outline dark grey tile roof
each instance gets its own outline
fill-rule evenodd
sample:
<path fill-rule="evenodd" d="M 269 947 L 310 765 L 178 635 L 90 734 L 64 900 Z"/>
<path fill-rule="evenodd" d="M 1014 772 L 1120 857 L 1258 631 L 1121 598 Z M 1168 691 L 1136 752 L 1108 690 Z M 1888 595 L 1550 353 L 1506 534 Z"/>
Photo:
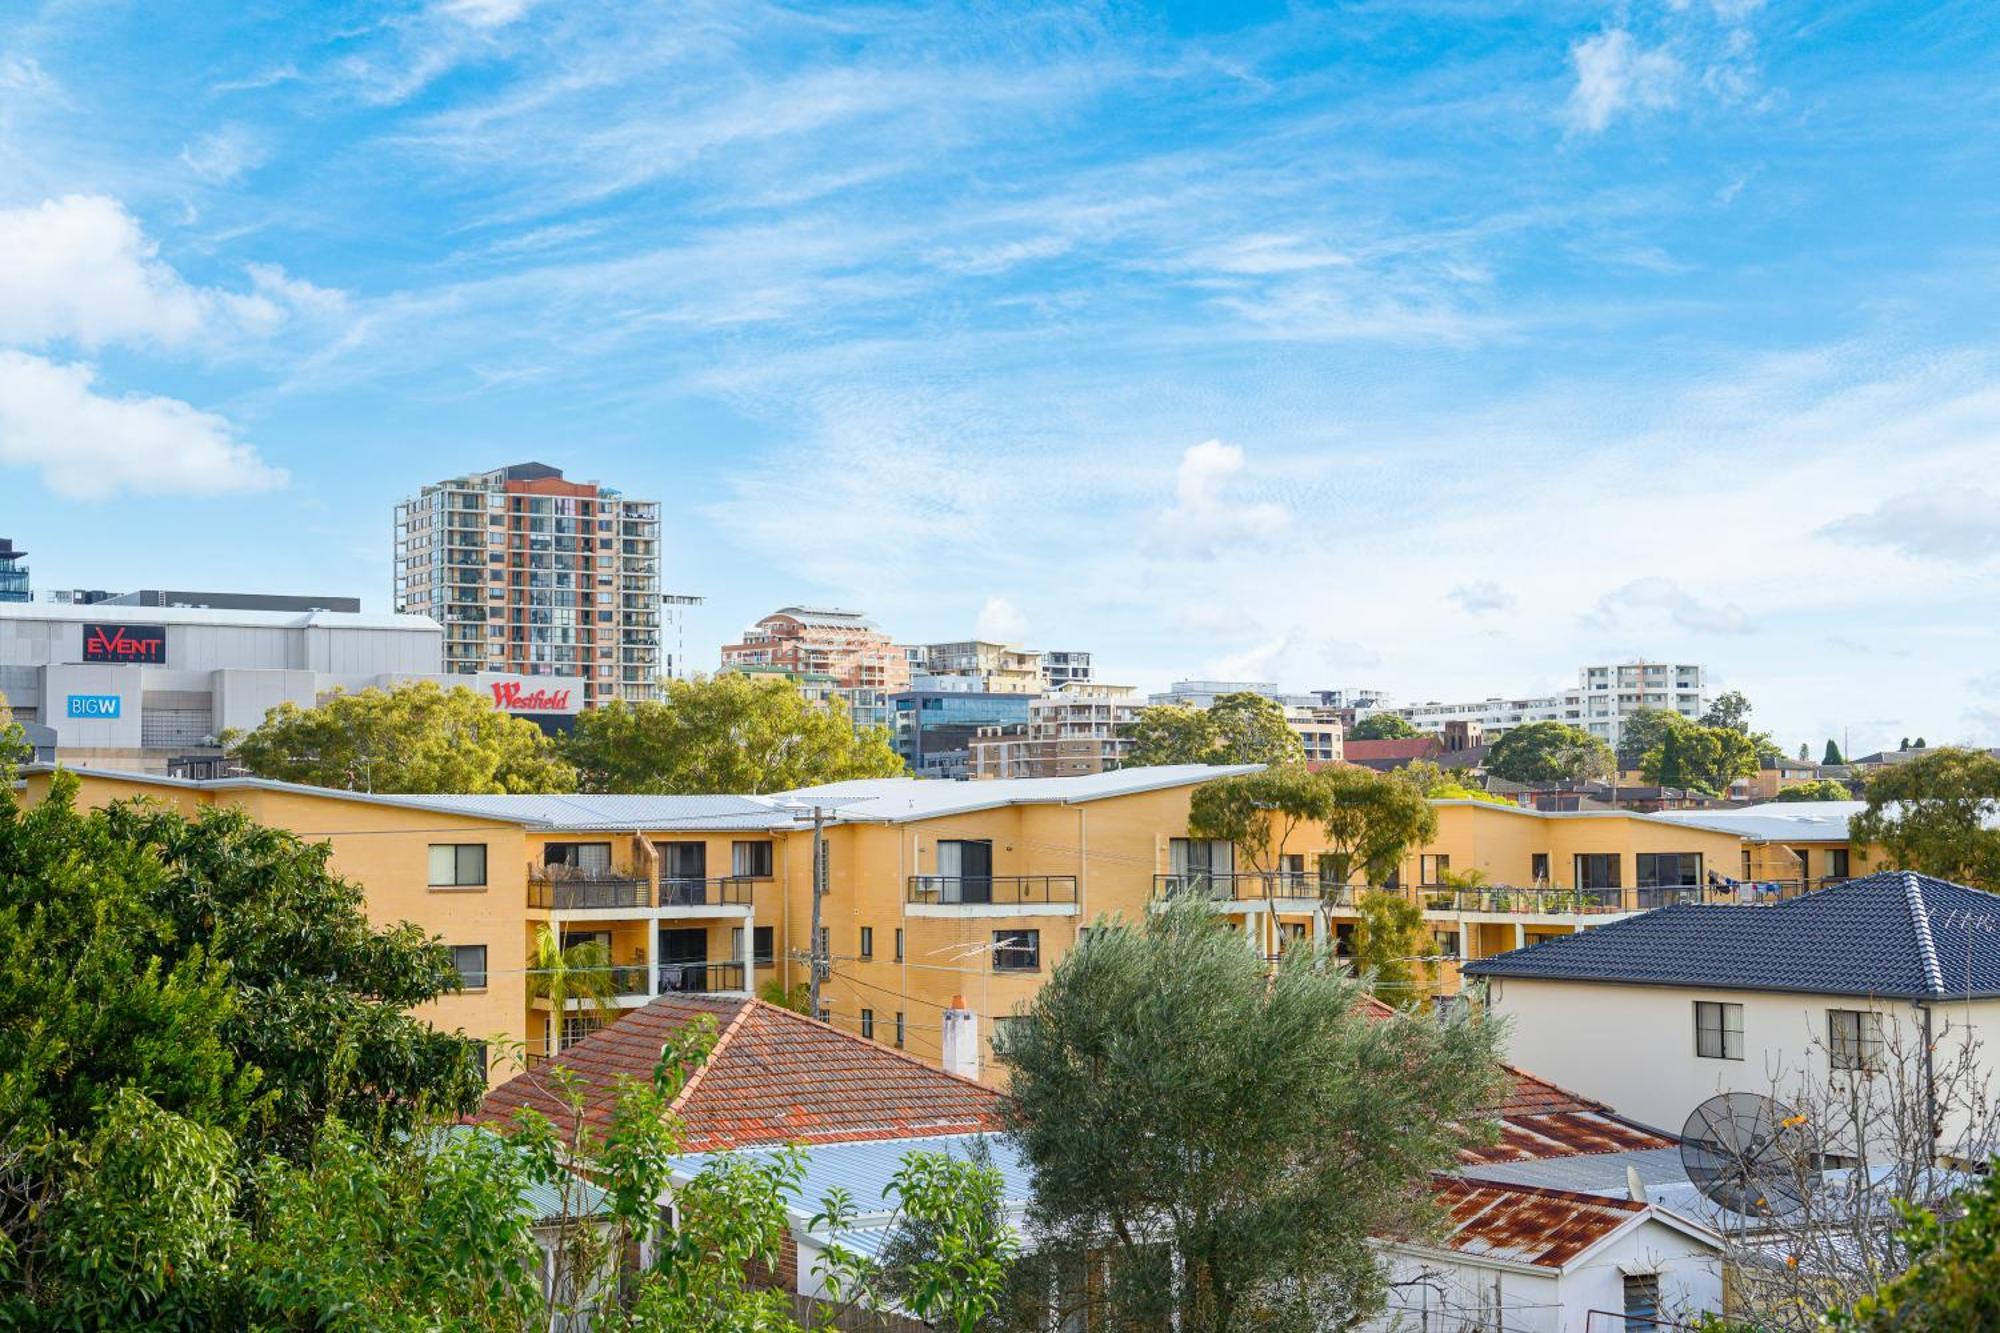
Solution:
<path fill-rule="evenodd" d="M 1467 975 L 1911 998 L 2000 997 L 2000 897 L 1914 872 L 1882 872 L 1772 905 L 1683 905 L 1664 908 L 1465 965 Z"/>

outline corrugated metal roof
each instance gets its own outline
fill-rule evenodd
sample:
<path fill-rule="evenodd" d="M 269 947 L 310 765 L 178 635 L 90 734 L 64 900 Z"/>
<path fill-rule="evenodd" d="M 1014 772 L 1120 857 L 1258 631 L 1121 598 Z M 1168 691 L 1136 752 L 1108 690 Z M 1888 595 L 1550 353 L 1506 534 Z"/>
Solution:
<path fill-rule="evenodd" d="M 834 1188 L 846 1190 L 861 1215 L 889 1212 L 896 1206 L 888 1188 L 907 1156 L 914 1152 L 943 1152 L 961 1160 L 973 1160 L 976 1145 L 984 1146 L 989 1164 L 1000 1173 L 1004 1183 L 1003 1200 L 1006 1207 L 1026 1206 L 1033 1194 L 1030 1167 L 1007 1135 L 996 1133 L 874 1140 L 864 1142 L 816 1145 L 803 1150 L 805 1174 L 793 1202 L 807 1214 L 817 1212 L 825 1196 Z M 712 1161 L 736 1156 L 755 1161 L 775 1160 L 775 1150 L 688 1154 L 674 1159 L 673 1170 L 679 1177 L 691 1177 Z"/>
<path fill-rule="evenodd" d="M 1073 777 L 1005 779 L 970 782 L 955 782 L 902 778 L 858 779 L 776 794 L 775 801 L 807 802 L 816 797 L 841 801 L 838 818 L 849 821 L 903 822 L 1018 804 L 1056 804 L 1084 802 L 1201 783 L 1219 778 L 1261 771 L 1262 765 L 1179 765 L 1130 768 Z"/>
<path fill-rule="evenodd" d="M 2000 928 L 2000 897 L 1909 871 L 1882 872 L 1771 905 L 1675 905 L 1464 965 L 1466 976 L 1682 986 L 1913 999 L 2000 997 L 2000 950 L 1992 947 Z"/>
<path fill-rule="evenodd" d="M 1647 1205 L 1606 1196 L 1521 1185 L 1503 1184 L 1446 1176 L 1433 1182 L 1435 1191 L 1448 1216 L 1448 1248 L 1478 1258 L 1561 1269 L 1648 1213 Z"/>
<path fill-rule="evenodd" d="M 1808 842 L 1848 840 L 1848 821 L 1866 809 L 1865 801 L 1819 801 L 1815 802 L 1769 802 L 1741 809 L 1664 811 L 1653 814 L 1656 820 L 1733 834 L 1756 842 Z"/>
<path fill-rule="evenodd" d="M 416 795 L 391 798 L 398 802 L 423 808 L 554 828 L 731 829 L 757 830 L 794 827 L 798 820 L 792 812 L 775 807 L 769 799 L 734 795 L 499 795 Z"/>

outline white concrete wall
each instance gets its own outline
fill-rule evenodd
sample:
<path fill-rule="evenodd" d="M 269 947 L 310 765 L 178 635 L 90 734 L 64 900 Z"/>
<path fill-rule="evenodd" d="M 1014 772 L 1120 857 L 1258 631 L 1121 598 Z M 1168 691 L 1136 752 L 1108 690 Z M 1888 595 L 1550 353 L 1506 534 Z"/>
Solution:
<path fill-rule="evenodd" d="M 1508 1061 L 1571 1090 L 1605 1102 L 1625 1116 L 1676 1133 L 1690 1112 L 1705 1099 L 1729 1090 L 1783 1095 L 1808 1073 L 1822 1081 L 1830 1074 L 1824 1055 L 1828 1009 L 1872 1009 L 1881 1014 L 1886 1037 L 1894 1029 L 1907 1047 L 1916 1048 L 1919 1016 L 1905 1001 L 1870 1002 L 1862 997 L 1494 978 L 1489 985 L 1489 1013 L 1508 1022 Z M 1743 1060 L 1708 1059 L 1696 1055 L 1694 1002 L 1716 1001 L 1743 1005 Z M 1933 1031 L 1946 1039 L 1947 1025 L 1983 1040 L 1987 1066 L 2000 1057 L 2000 1002 L 1982 1001 L 1937 1008 Z"/>
<path fill-rule="evenodd" d="M 43 677 L 40 722 L 56 730 L 59 748 L 135 748 L 141 743 L 142 669 L 116 665 L 81 664 L 45 667 Z M 71 697 L 116 696 L 119 700 L 119 717 L 79 719 L 68 716 L 68 701 Z"/>

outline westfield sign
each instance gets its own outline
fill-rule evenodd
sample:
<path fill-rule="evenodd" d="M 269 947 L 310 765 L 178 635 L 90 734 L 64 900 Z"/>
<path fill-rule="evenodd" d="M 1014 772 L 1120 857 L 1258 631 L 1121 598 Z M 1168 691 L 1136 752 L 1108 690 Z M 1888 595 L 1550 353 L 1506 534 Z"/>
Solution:
<path fill-rule="evenodd" d="M 518 681 L 493 682 L 490 686 L 496 707 L 507 711 L 530 712 L 546 712 L 563 711 L 568 708 L 571 689 L 553 690 L 539 688 L 529 691 Z"/>

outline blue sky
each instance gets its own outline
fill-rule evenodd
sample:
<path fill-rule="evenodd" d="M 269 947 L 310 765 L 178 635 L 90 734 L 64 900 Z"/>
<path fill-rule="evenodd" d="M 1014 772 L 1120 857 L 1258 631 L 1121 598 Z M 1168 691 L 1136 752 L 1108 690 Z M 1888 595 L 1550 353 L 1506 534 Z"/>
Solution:
<path fill-rule="evenodd" d="M 666 583 L 711 599 L 689 633 L 696 661 L 768 608 L 803 599 L 858 606 L 913 641 L 982 632 L 1098 652 L 1106 676 L 1153 687 L 1178 674 L 1260 675 L 1297 687 L 1374 684 L 1408 701 L 1555 688 L 1581 663 L 1635 655 L 1707 662 L 1789 746 L 1847 731 L 1859 749 L 1918 734 L 2000 742 L 1996 181 L 2000 183 L 2000 31 L 1985 4 L 1425 2 L 1308 6 L 621 5 L 489 0 L 418 4 L 0 4 L 0 532 L 29 547 L 41 586 L 183 585 L 353 592 L 386 606 L 391 502 L 428 479 L 530 457 L 666 501 Z"/>

